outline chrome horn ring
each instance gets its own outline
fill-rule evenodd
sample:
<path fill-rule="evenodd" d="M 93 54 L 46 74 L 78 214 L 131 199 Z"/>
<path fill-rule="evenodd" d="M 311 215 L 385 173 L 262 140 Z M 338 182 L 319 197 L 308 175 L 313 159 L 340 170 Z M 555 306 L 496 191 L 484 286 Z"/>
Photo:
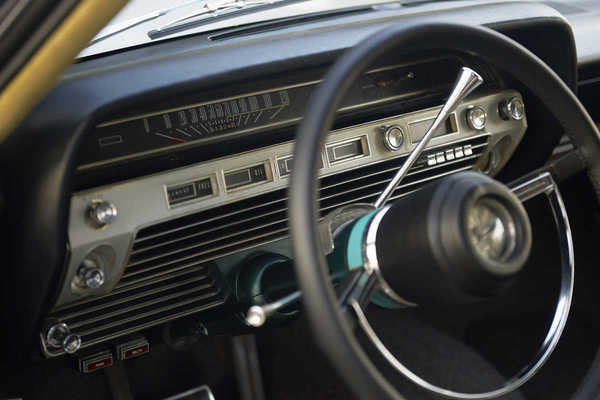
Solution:
<path fill-rule="evenodd" d="M 380 339 L 369 322 L 359 302 L 355 300 L 351 301 L 350 305 L 356 315 L 359 325 L 367 337 L 390 365 L 394 369 L 416 385 L 430 392 L 452 399 L 490 399 L 507 394 L 517 389 L 531 379 L 547 360 L 555 348 L 561 336 L 567 321 L 573 295 L 574 281 L 574 255 L 572 237 L 567 214 L 560 192 L 550 173 L 546 172 L 540 172 L 531 177 L 530 175 L 510 185 L 513 192 L 523 202 L 541 194 L 546 194 L 552 210 L 560 241 L 561 267 L 561 279 L 560 290 L 552 321 L 543 341 L 534 359 L 501 387 L 490 391 L 475 393 L 467 393 L 455 391 L 438 386 L 424 379 L 413 372 L 394 356 Z M 385 288 L 389 286 L 373 266 L 365 266 L 367 273 L 375 274 L 380 287 Z"/>

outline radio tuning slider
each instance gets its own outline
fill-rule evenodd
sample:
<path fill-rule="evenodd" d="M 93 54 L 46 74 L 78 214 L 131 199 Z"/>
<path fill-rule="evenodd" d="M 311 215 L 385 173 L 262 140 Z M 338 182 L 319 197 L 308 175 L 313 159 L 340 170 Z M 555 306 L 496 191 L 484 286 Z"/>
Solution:
<path fill-rule="evenodd" d="M 92 224 L 98 228 L 104 227 L 112 222 L 117 216 L 117 210 L 116 206 L 112 203 L 105 200 L 93 200 L 89 206 L 87 215 Z"/>

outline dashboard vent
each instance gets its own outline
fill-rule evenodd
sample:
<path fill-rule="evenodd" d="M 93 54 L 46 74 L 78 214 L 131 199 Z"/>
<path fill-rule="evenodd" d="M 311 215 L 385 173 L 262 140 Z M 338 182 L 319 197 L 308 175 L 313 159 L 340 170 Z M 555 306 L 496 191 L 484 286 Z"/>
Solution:
<path fill-rule="evenodd" d="M 284 238 L 288 235 L 287 204 L 287 190 L 282 189 L 146 227 L 137 232 L 124 273 L 116 287 L 110 293 L 54 309 L 49 316 L 49 321 L 61 321 L 82 338 L 82 347 L 86 347 L 188 315 L 223 305 L 227 299 L 227 292 L 216 267 L 211 261 L 226 255 Z M 360 202 L 373 202 L 407 157 L 399 157 L 325 177 L 320 180 L 319 203 L 321 216 L 342 205 Z M 488 134 L 428 150 L 415 165 L 390 199 L 393 200 L 417 189 L 428 182 L 459 171 L 470 170 L 487 148 Z M 450 152 L 457 157 L 430 165 L 427 161 L 427 156 L 446 154 Z M 62 351 L 53 352 L 45 349 L 48 356 L 60 355 Z"/>

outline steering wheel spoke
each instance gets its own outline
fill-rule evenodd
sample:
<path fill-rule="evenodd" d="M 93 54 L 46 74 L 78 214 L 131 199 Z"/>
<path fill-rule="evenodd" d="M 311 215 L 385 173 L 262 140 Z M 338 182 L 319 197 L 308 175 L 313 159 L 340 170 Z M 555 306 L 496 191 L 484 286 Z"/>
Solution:
<path fill-rule="evenodd" d="M 371 300 L 373 294 L 377 287 L 377 279 L 373 274 L 369 274 L 365 269 L 356 269 L 349 272 L 342 280 L 336 291 L 338 296 L 338 303 L 344 312 L 351 304 L 357 304 L 364 309 L 367 307 Z"/>

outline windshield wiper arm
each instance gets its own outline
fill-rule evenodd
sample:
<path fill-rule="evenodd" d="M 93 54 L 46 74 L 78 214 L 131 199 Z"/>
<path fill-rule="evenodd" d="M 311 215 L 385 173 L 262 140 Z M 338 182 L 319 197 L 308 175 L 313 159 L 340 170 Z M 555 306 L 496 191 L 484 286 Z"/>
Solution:
<path fill-rule="evenodd" d="M 310 0 L 233 0 L 214 5 L 207 3 L 203 6 L 201 10 L 175 20 L 157 29 L 151 30 L 147 33 L 151 39 L 155 39 L 166 36 L 189 29 L 196 28 L 201 26 L 230 18 L 285 6 L 294 3 L 304 2 Z"/>
<path fill-rule="evenodd" d="M 165 15 L 173 11 L 190 5 L 194 3 L 207 1 L 205 0 L 190 0 L 181 4 L 147 13 L 140 16 L 129 19 L 122 22 L 113 24 L 108 26 L 97 34 L 87 45 L 91 45 L 118 33 L 122 32 L 145 22 L 153 20 Z"/>

